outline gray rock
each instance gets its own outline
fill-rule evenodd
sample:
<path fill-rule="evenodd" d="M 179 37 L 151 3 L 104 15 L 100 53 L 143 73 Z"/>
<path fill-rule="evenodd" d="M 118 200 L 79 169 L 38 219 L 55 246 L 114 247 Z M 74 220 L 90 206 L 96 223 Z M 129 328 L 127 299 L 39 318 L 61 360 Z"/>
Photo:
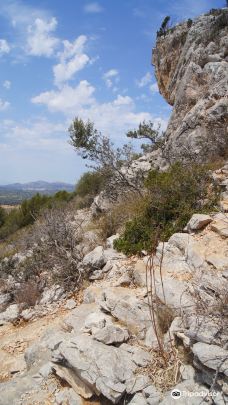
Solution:
<path fill-rule="evenodd" d="M 135 393 L 143 390 L 150 385 L 150 381 L 149 377 L 144 375 L 136 374 L 133 378 L 129 379 L 126 383 L 126 392 L 129 394 L 133 394 Z"/>
<path fill-rule="evenodd" d="M 99 321 L 101 317 L 102 320 L 104 316 L 102 313 L 100 318 L 98 318 L 99 314 L 100 313 L 99 308 L 95 303 L 90 303 L 92 304 L 82 304 L 76 308 L 72 310 L 68 316 L 64 319 L 64 323 L 66 326 L 68 330 L 72 330 L 74 334 L 80 334 L 83 329 L 88 326 L 90 331 L 90 323 Z M 87 322 L 87 318 L 88 316 L 88 320 Z"/>
<path fill-rule="evenodd" d="M 11 299 L 11 294 L 7 293 L 1 293 L 0 296 L 0 305 L 5 305 L 9 303 L 10 303 Z"/>
<path fill-rule="evenodd" d="M 93 281 L 94 280 L 99 280 L 103 279 L 104 275 L 104 272 L 101 270 L 96 270 L 89 276 L 89 280 Z"/>
<path fill-rule="evenodd" d="M 89 330 L 87 331 L 92 331 L 92 329 L 101 329 L 105 327 L 107 320 L 107 315 L 99 311 L 97 311 L 89 314 L 86 318 L 84 323 L 85 329 Z"/>
<path fill-rule="evenodd" d="M 148 403 L 146 399 L 142 393 L 136 393 L 133 398 L 129 403 L 129 405 L 147 405 Z"/>
<path fill-rule="evenodd" d="M 128 273 L 126 273 L 122 275 L 117 281 L 114 285 L 117 287 L 122 286 L 128 286 L 130 285 L 132 280 L 131 279 L 131 278 Z"/>
<path fill-rule="evenodd" d="M 110 314 L 122 322 L 131 332 L 138 335 L 140 339 L 144 339 L 146 331 L 151 325 L 150 315 L 149 314 L 148 305 L 142 300 L 136 298 L 134 291 L 119 287 L 113 288 L 107 288 L 102 297 L 100 304 L 101 309 Z"/>
<path fill-rule="evenodd" d="M 194 214 L 191 218 L 187 225 L 187 230 L 191 232 L 191 231 L 195 231 L 203 229 L 206 226 L 211 222 L 212 222 L 212 218 L 208 215 L 202 214 Z"/>
<path fill-rule="evenodd" d="M 95 249 L 86 255 L 84 257 L 82 262 L 84 266 L 92 270 L 99 269 L 100 269 L 106 264 L 107 260 L 105 255 L 104 254 L 104 250 L 103 246 L 97 246 Z"/>
<path fill-rule="evenodd" d="M 53 353 L 53 361 L 58 364 L 63 365 L 67 365 L 82 382 L 96 392 L 102 394 L 114 403 L 118 403 L 120 399 L 126 391 L 126 381 L 133 377 L 133 374 L 137 367 L 135 363 L 132 359 L 132 354 L 120 348 L 116 348 L 112 346 L 107 346 L 97 341 L 86 335 L 82 335 L 80 336 L 72 337 L 62 342 L 57 350 Z"/>
<path fill-rule="evenodd" d="M 50 304 L 57 301 L 61 298 L 62 298 L 64 293 L 64 289 L 60 286 L 59 285 L 55 285 L 49 288 L 50 287 L 47 287 L 45 288 L 41 298 L 40 303 L 42 305 L 46 304 L 44 305 Z"/>
<path fill-rule="evenodd" d="M 152 385 L 149 385 L 149 386 L 143 389 L 143 394 L 145 395 L 147 402 L 148 405 L 157 405 L 159 404 L 161 399 L 161 395 L 159 391 Z"/>
<path fill-rule="evenodd" d="M 65 308 L 71 310 L 75 308 L 77 304 L 76 303 L 74 299 L 69 299 L 66 301 Z"/>
<path fill-rule="evenodd" d="M 223 237 L 226 238 L 228 237 L 228 221 L 227 216 L 223 213 L 219 213 L 214 216 L 214 219 L 212 223 L 211 224 L 211 229 L 218 234 Z"/>
<path fill-rule="evenodd" d="M 109 324 L 107 325 L 101 329 L 96 330 L 93 334 L 92 332 L 93 337 L 97 340 L 103 343 L 108 345 L 112 344 L 121 343 L 127 341 L 129 338 L 129 334 L 127 329 L 122 327 L 111 324 L 109 326 Z"/>
<path fill-rule="evenodd" d="M 75 372 L 76 371 L 69 369 L 71 368 L 64 367 L 58 364 L 53 364 L 53 370 L 54 368 L 56 374 L 64 381 L 66 381 L 69 385 L 74 391 L 76 393 L 82 397 L 86 399 L 88 399 L 92 397 L 94 393 L 94 390 L 89 387 L 85 382 L 81 380 Z M 97 390 L 96 393 L 98 393 Z"/>
<path fill-rule="evenodd" d="M 12 322 L 16 321 L 19 317 L 20 312 L 19 307 L 19 305 L 15 304 L 11 304 L 13 305 L 8 306 L 6 310 L 4 312 L 0 313 L 0 325 L 4 325 L 5 323 Z"/>
<path fill-rule="evenodd" d="M 24 310 L 21 313 L 21 318 L 25 320 L 26 321 L 28 321 L 32 319 L 37 315 L 41 313 L 40 312 L 35 310 L 34 308 L 28 308 Z"/>
<path fill-rule="evenodd" d="M 221 30 L 217 29 L 223 21 L 227 21 L 228 8 L 223 8 L 214 12 L 205 14 L 193 20 L 191 25 L 186 21 L 168 30 L 166 35 L 158 37 L 153 53 L 153 62 L 160 92 L 173 108 L 166 132 L 166 141 L 164 153 L 171 161 L 179 159 L 187 154 L 201 160 L 216 151 L 224 145 L 221 140 L 227 136 L 227 115 L 228 105 L 227 96 L 228 88 L 227 77 L 228 73 L 227 56 L 227 44 L 228 30 L 226 22 Z"/>
<path fill-rule="evenodd" d="M 65 388 L 59 392 L 55 395 L 56 404 L 61 405 L 65 405 L 66 403 L 69 405 L 83 405 L 83 402 L 80 396 L 71 388 Z"/>
<path fill-rule="evenodd" d="M 160 403 L 160 405 L 174 405 L 178 403 L 178 404 L 183 405 L 198 405 L 202 404 L 202 401 L 203 397 L 207 395 L 209 391 L 208 388 L 203 385 L 196 383 L 192 380 L 188 380 L 179 384 L 172 389 L 165 397 Z M 178 397 L 174 396 L 174 392 L 178 391 L 180 392 L 180 396 Z M 199 393 L 203 394 L 199 396 Z"/>
<path fill-rule="evenodd" d="M 206 367 L 215 371 L 219 368 L 220 372 L 220 373 L 224 373 L 227 377 L 228 375 L 228 351 L 216 345 L 209 345 L 205 343 L 197 342 L 199 343 L 194 344 L 192 349 L 193 353 L 197 360 Z"/>
<path fill-rule="evenodd" d="M 123 350 L 132 355 L 132 360 L 137 366 L 142 367 L 146 367 L 151 361 L 151 355 L 146 351 L 141 348 L 142 347 L 136 346 L 132 346 L 128 344 L 124 343 L 119 347 Z"/>
<path fill-rule="evenodd" d="M 106 243 L 106 247 L 108 248 L 112 248 L 113 250 L 113 245 L 114 241 L 120 237 L 120 235 L 118 234 L 114 234 L 116 235 L 113 235 L 108 238 L 107 237 Z"/>

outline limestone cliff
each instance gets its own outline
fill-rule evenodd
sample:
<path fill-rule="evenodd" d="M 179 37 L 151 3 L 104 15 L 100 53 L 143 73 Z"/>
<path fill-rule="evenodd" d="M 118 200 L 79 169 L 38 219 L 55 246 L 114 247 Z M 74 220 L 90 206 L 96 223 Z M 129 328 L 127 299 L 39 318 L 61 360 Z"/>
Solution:
<path fill-rule="evenodd" d="M 166 152 L 171 151 L 171 157 L 177 154 L 183 154 L 186 149 L 198 154 L 203 140 L 209 141 L 213 145 L 228 137 L 227 129 L 228 121 L 228 8 L 217 10 L 212 10 L 207 14 L 201 16 L 195 20 L 182 23 L 167 31 L 166 35 L 158 37 L 153 53 L 153 63 L 155 67 L 155 72 L 160 92 L 169 104 L 173 106 L 173 111 L 168 124 Z"/>

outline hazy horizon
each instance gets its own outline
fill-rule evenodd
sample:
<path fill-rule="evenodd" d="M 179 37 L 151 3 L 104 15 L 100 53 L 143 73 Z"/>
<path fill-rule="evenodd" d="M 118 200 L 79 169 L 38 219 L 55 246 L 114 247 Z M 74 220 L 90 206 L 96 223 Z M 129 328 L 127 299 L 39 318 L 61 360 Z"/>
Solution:
<path fill-rule="evenodd" d="M 57 2 L 53 0 L 4 0 L 0 5 L 0 19 L 1 27 L 0 50 L 1 75 L 0 82 L 0 114 L 1 120 L 0 143 L 0 184 L 25 183 L 41 178 L 49 182 L 60 181 L 75 184 L 81 175 L 86 169 L 85 162 L 77 155 L 69 144 L 67 129 L 75 116 L 93 120 L 97 128 L 118 144 L 123 142 L 126 131 L 135 128 L 141 121 L 150 119 L 165 128 L 171 112 L 171 108 L 159 93 L 151 61 L 151 51 L 155 43 L 156 33 L 166 15 L 170 15 L 174 24 L 184 19 L 192 18 L 212 8 L 223 7 L 225 2 L 221 0 L 172 0 L 161 0 L 154 2 L 150 0 L 101 1 L 69 0 L 65 2 Z"/>

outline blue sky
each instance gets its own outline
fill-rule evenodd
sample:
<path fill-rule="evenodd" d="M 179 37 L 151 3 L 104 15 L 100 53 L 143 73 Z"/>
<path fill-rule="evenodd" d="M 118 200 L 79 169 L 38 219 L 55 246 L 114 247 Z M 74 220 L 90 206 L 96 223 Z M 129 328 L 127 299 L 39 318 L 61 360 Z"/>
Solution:
<path fill-rule="evenodd" d="M 94 121 L 98 129 L 118 143 L 124 142 L 126 130 L 135 128 L 140 121 L 150 119 L 165 129 L 171 109 L 159 93 L 151 64 L 151 51 L 155 42 L 156 32 L 165 16 L 170 14 L 173 24 L 189 17 L 193 18 L 211 8 L 224 7 L 225 0 L 102 0 L 97 1 L 75 0 L 0 0 L 0 123 L 0 184 L 38 180 L 76 182 L 85 168 L 84 164 L 68 143 L 67 129 L 75 115 L 85 119 L 89 118 Z"/>

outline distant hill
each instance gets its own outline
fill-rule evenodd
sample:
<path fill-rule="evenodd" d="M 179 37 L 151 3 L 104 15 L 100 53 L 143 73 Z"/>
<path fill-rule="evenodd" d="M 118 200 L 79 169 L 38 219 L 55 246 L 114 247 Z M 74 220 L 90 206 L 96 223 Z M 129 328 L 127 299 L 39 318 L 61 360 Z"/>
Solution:
<path fill-rule="evenodd" d="M 0 185 L 0 205 L 14 205 L 19 204 L 25 199 L 30 198 L 37 193 L 50 195 L 54 194 L 59 191 L 64 190 L 70 192 L 74 191 L 74 185 L 66 183 L 60 182 L 52 182 L 54 183 L 43 181 L 33 181 L 35 182 L 21 183 L 17 183 L 5 185 Z"/>

